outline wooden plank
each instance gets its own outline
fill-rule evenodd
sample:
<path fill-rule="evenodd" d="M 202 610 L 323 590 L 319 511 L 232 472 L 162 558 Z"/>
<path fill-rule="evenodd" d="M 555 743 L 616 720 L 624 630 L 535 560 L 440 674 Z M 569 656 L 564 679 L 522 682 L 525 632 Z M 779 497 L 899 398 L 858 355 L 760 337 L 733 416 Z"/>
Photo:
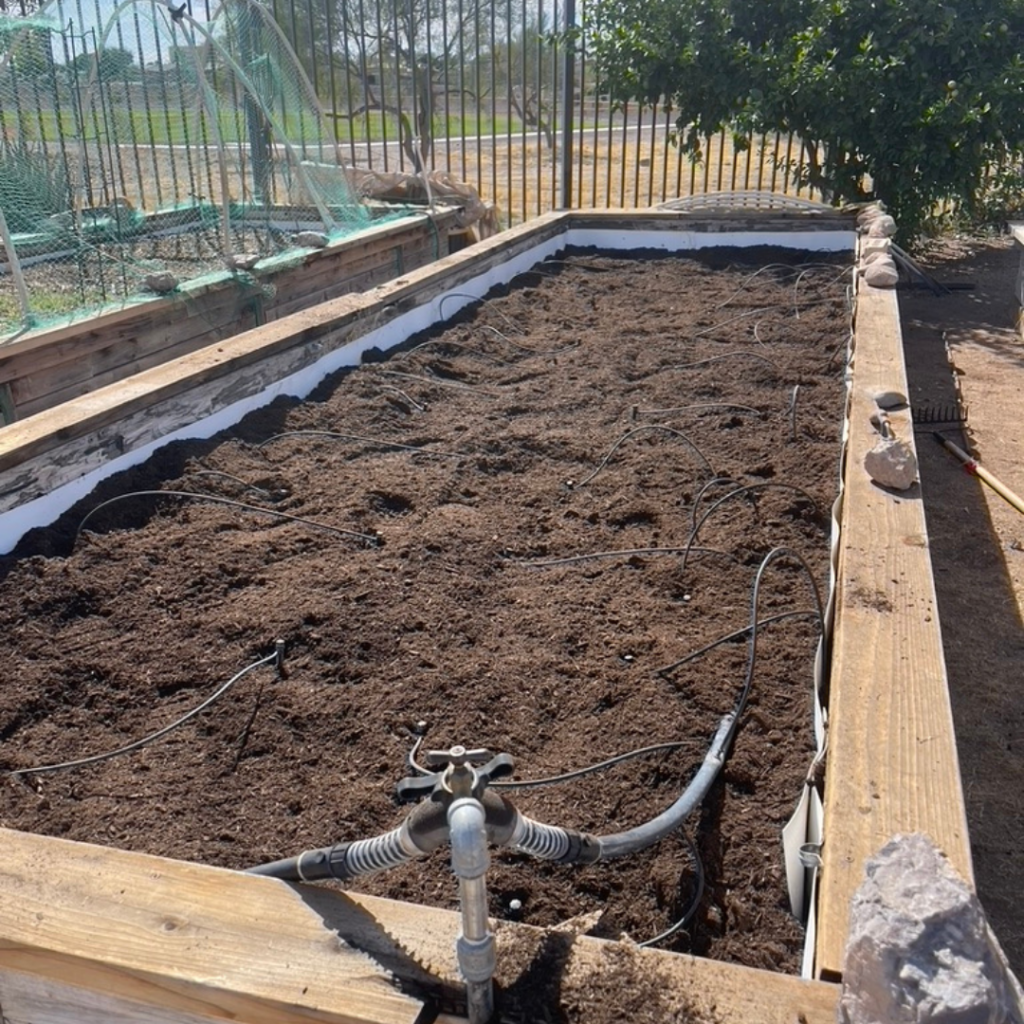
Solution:
<path fill-rule="evenodd" d="M 243 1020 L 252 1024 L 275 1024 L 412 1021 L 421 1004 L 389 983 L 392 974 L 408 988 L 449 997 L 460 994 L 453 952 L 460 919 L 456 913 L 311 886 L 298 886 L 210 867 L 15 832 L 0 830 L 5 855 L 0 870 L 0 1004 L 11 1024 L 105 1024 L 193 1024 L 215 1020 Z M 657 975 L 669 996 L 713 1009 L 717 1024 L 833 1024 L 838 992 L 833 985 L 585 937 L 565 940 L 567 960 L 556 989 L 585 994 L 623 953 L 634 959 L 638 979 Z M 502 925 L 498 931 L 498 963 L 515 948 L 522 976 L 505 976 L 506 985 L 529 982 L 532 967 L 523 943 L 539 949 L 549 933 L 519 925 Z"/>
<path fill-rule="evenodd" d="M 165 342 L 170 343 L 197 336 L 211 329 L 214 323 L 228 323 L 240 304 L 251 300 L 254 289 L 245 294 L 236 285 L 219 291 L 204 290 L 203 295 L 194 299 L 187 293 L 182 293 L 176 302 L 161 301 L 158 307 L 136 306 L 132 317 L 122 318 L 108 327 L 97 327 L 92 323 L 79 325 L 79 333 L 58 339 L 42 347 L 36 344 L 26 347 L 15 345 L 0 348 L 0 381 L 14 381 L 53 367 L 63 366 L 116 346 L 134 345 L 137 351 L 149 348 L 156 350 Z"/>
<path fill-rule="evenodd" d="M 35 1024 L 34 1010 L 17 1006 L 15 999 L 31 1000 L 56 983 L 85 989 L 96 999 L 150 1005 L 202 1019 L 243 1020 L 252 1024 L 295 1024 L 312 1021 L 334 1024 L 414 1024 L 422 1002 L 396 991 L 387 972 L 370 957 L 339 940 L 336 932 L 304 902 L 301 893 L 286 885 L 262 885 L 255 879 L 238 873 L 5 831 L 0 832 L 5 856 L 0 867 L 0 975 L 23 975 L 22 984 L 0 989 L 3 1011 L 8 1019 L 24 1016 Z M 23 979 L 38 978 L 37 989 Z"/>
<path fill-rule="evenodd" d="M 54 327 L 32 332 L 0 345 L 0 361 L 11 355 L 49 347 L 62 340 L 80 342 L 83 337 L 92 336 L 102 339 L 105 333 L 127 322 L 156 318 L 165 323 L 169 312 L 182 305 L 180 293 L 170 297 L 156 296 Z M 370 227 L 351 239 L 342 239 L 308 256 L 298 264 L 302 270 L 321 261 L 330 262 L 352 260 L 356 265 L 363 254 L 402 245 L 403 236 L 410 235 L 418 242 L 423 238 L 443 237 L 449 228 L 457 225 L 458 211 L 441 211 L 427 220 L 422 217 L 409 220 L 392 221 Z M 188 301 L 198 306 L 202 297 L 211 291 L 216 292 L 225 286 L 226 279 L 186 284 L 182 289 Z M 282 267 L 294 266 L 297 260 L 289 254 L 280 261 Z M 275 261 L 267 260 L 256 276 L 262 278 Z"/>
<path fill-rule="evenodd" d="M 0 383 L 0 426 L 12 423 L 18 418 L 16 406 L 9 385 L 5 383 Z"/>
<path fill-rule="evenodd" d="M 47 376 L 46 384 L 55 390 L 48 391 L 39 397 L 22 399 L 18 404 L 26 416 L 38 414 L 97 389 L 116 384 L 125 379 L 212 344 L 238 331 L 255 327 L 255 320 L 251 309 L 244 308 L 238 311 L 233 324 L 226 323 L 215 329 L 210 327 L 204 334 L 170 342 L 165 346 L 138 357 L 132 342 L 124 343 L 124 351 L 96 353 L 89 361 L 89 375 L 76 374 L 71 368 L 66 374 Z M 107 361 L 113 364 L 107 368 Z"/>
<path fill-rule="evenodd" d="M 133 315 L 128 318 L 126 310 L 82 324 L 79 334 L 65 338 L 63 329 L 51 333 L 52 343 L 44 345 L 39 335 L 24 343 L 0 348 L 0 382 L 10 382 L 14 401 L 26 417 L 155 365 L 257 325 L 252 318 L 240 315 L 253 303 L 257 288 L 224 279 L 215 284 L 185 285 L 175 298 L 131 307 Z M 292 260 L 276 273 L 257 272 L 257 280 L 273 283 L 277 297 L 265 301 L 266 320 L 275 319 L 334 297 L 386 281 L 404 271 L 425 265 L 436 258 L 442 217 L 372 231 L 367 240 L 337 243 L 296 263 Z"/>
<path fill-rule="evenodd" d="M 68 345 L 60 361 L 47 350 L 31 355 L 42 355 L 44 366 L 32 360 L 18 360 L 22 365 L 8 368 L 18 370 L 10 385 L 19 408 L 27 415 L 42 411 L 62 402 L 121 380 L 133 374 L 214 343 L 241 330 L 256 326 L 250 307 L 255 297 L 237 292 L 227 295 L 215 306 L 191 310 L 188 316 L 151 324 L 135 324 L 140 333 L 105 340 L 104 344 Z"/>
<path fill-rule="evenodd" d="M 606 230 L 623 227 L 627 215 L 629 227 L 636 230 L 669 231 L 685 230 L 702 233 L 747 231 L 781 233 L 807 231 L 838 231 L 855 232 L 854 216 L 834 211 L 774 211 L 738 210 L 692 211 L 658 210 L 626 211 L 610 209 L 570 211 L 567 225 L 572 228 Z"/>
<path fill-rule="evenodd" d="M 31 969 L 24 973 L 0 961 L 0 1020 L 8 1024 L 207 1024 L 216 1018 L 186 1012 L 177 1006 L 164 1007 L 147 1004 L 122 996 L 113 996 L 30 971 L 43 959 L 36 953 L 31 959 L 25 958 Z"/>
<path fill-rule="evenodd" d="M 345 294 L 361 293 L 394 277 L 394 264 L 389 261 L 383 264 L 367 266 L 361 273 L 333 282 L 326 282 L 320 290 L 306 292 L 300 296 L 289 301 L 277 302 L 266 311 L 268 319 L 279 319 L 300 311 L 314 307 Z M 410 271 L 416 267 L 409 266 Z"/>
<path fill-rule="evenodd" d="M 820 890 L 816 973 L 827 978 L 839 976 L 847 935 L 849 902 L 863 878 L 864 862 L 896 833 L 921 832 L 931 837 L 965 879 L 972 880 L 972 866 L 923 505 L 919 484 L 904 493 L 889 492 L 874 485 L 863 469 L 863 456 L 879 439 L 868 419 L 875 410 L 873 394 L 880 390 L 907 391 L 896 292 L 861 285 L 856 306 L 853 386 L 849 406 L 849 432 L 836 587 L 836 622 L 828 703 L 831 725 L 826 769 L 823 861 Z M 912 445 L 913 431 L 908 410 L 889 414 L 897 436 Z"/>

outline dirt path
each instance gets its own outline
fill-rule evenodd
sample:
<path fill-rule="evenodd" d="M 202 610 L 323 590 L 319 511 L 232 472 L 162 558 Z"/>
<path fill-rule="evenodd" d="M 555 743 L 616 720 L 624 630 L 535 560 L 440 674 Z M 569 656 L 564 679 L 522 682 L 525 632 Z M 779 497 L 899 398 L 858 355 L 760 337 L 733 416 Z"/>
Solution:
<path fill-rule="evenodd" d="M 1018 974 L 1024 967 L 1024 797 L 1024 716 L 1021 687 L 1024 647 L 1024 517 L 981 482 L 962 471 L 957 461 L 929 436 L 936 428 L 956 443 L 967 446 L 985 468 L 1018 494 L 1024 493 L 1024 344 L 1015 329 L 1018 255 L 1008 240 L 946 243 L 929 254 L 924 263 L 941 282 L 975 285 L 938 299 L 923 291 L 902 292 L 901 309 L 912 407 L 937 410 L 955 404 L 957 385 L 969 415 L 964 432 L 947 422 L 919 428 L 917 435 L 923 488 L 978 890 L 995 930 Z"/>

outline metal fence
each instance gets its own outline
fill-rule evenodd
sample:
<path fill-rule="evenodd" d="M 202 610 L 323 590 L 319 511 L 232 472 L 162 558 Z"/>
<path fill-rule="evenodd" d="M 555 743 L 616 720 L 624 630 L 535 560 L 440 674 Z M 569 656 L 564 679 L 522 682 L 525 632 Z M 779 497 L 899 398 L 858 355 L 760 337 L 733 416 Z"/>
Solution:
<path fill-rule="evenodd" d="M 795 184 L 804 157 L 798 140 L 781 136 L 735 139 L 728 132 L 707 140 L 701 163 L 690 162 L 670 140 L 675 126 L 672 108 L 614 104 L 599 92 L 585 43 L 566 46 L 564 32 L 586 14 L 574 0 L 267 0 L 273 31 L 252 15 L 254 0 L 189 0 L 185 10 L 166 0 L 0 0 L 0 151 L 7 172 L 25 175 L 39 202 L 58 204 L 58 192 L 89 210 L 166 209 L 171 205 L 224 205 L 230 191 L 234 201 L 265 204 L 307 180 L 336 164 L 387 173 L 433 171 L 467 183 L 494 206 L 506 226 L 555 208 L 644 207 L 680 197 L 723 190 L 764 190 L 814 198 Z M 278 144 L 290 136 L 293 159 L 283 160 Z"/>
<path fill-rule="evenodd" d="M 567 48 L 564 32 L 586 14 L 573 0 L 272 0 L 274 13 L 333 118 L 347 160 L 354 165 L 387 171 L 439 170 L 469 183 L 497 208 L 508 225 L 556 208 L 643 207 L 688 195 L 726 190 L 765 190 L 814 198 L 796 184 L 804 161 L 799 140 L 782 136 L 734 139 L 729 132 L 706 140 L 702 162 L 692 162 L 673 144 L 674 116 L 671 108 L 615 104 L 596 90 L 595 71 L 583 44 Z"/>

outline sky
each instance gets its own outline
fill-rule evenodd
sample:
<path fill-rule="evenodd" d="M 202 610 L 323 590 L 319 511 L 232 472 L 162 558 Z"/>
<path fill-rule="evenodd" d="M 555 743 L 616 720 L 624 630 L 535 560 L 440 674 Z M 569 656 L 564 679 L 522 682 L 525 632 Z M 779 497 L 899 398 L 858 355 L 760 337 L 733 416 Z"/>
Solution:
<path fill-rule="evenodd" d="M 83 52 L 94 52 L 106 32 L 106 47 L 120 47 L 134 54 L 136 64 L 147 64 L 168 56 L 171 46 L 185 46 L 204 41 L 201 33 L 194 31 L 186 21 L 174 23 L 165 4 L 156 0 L 52 0 L 39 14 L 60 30 L 53 33 L 52 44 L 55 59 L 60 63 Z M 216 5 L 208 0 L 193 0 L 192 18 L 201 23 L 209 22 L 216 12 Z"/>

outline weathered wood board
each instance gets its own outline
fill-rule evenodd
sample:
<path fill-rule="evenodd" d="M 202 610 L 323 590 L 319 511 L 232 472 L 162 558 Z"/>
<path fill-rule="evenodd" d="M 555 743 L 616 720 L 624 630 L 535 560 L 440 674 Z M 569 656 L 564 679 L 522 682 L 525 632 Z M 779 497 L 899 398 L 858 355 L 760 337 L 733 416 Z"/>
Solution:
<path fill-rule="evenodd" d="M 901 493 L 875 486 L 863 468 L 863 456 L 880 438 L 869 419 L 876 410 L 874 395 L 881 391 L 907 392 L 896 292 L 860 285 L 856 308 L 854 361 L 836 587 L 836 610 L 828 704 L 830 723 L 825 783 L 825 816 L 816 959 L 818 976 L 835 977 L 841 974 L 850 900 L 862 880 L 864 862 L 897 833 L 921 832 L 931 837 L 965 879 L 972 880 L 971 856 L 920 485 Z M 914 444 L 909 408 L 889 412 L 897 438 Z"/>
<path fill-rule="evenodd" d="M 0 830 L 5 855 L 0 866 L 0 1007 L 10 1024 L 194 1024 L 238 1020 L 253 1024 L 377 1024 L 415 1024 L 423 1002 L 398 989 L 458 991 L 454 946 L 459 927 L 458 914 L 319 887 L 294 885 L 206 866 Z M 664 981 L 672 995 L 713 1010 L 718 1024 L 833 1024 L 838 994 L 834 986 L 670 953 L 634 950 Z M 565 969 L 584 990 L 589 976 L 609 970 L 609 942 L 576 937 Z M 542 934 L 526 926 L 504 925 L 499 935 L 498 958 L 504 945 Z"/>

